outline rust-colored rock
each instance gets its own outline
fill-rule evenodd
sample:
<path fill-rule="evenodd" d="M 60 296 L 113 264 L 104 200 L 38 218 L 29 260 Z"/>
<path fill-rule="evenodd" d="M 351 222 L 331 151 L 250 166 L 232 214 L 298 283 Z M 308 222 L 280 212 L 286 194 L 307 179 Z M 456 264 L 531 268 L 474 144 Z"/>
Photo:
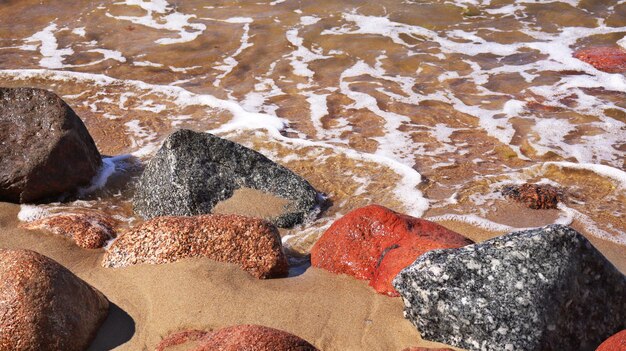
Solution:
<path fill-rule="evenodd" d="M 580 50 L 574 53 L 575 58 L 590 64 L 599 70 L 611 73 L 617 73 L 626 72 L 626 50 L 618 47 L 594 47 Z"/>
<path fill-rule="evenodd" d="M 264 220 L 236 215 L 212 214 L 192 217 L 178 216 L 167 216 L 154 218 L 143 223 L 125 233 L 112 243 L 105 254 L 102 266 L 115 268 L 144 263 L 157 264 L 173 262 L 186 258 L 199 257 L 206 257 L 217 261 L 237 264 L 252 275 L 258 278 L 284 277 L 288 272 L 288 264 L 283 250 L 280 236 L 276 227 Z"/>
<path fill-rule="evenodd" d="M 414 347 L 410 347 L 412 348 L 407 348 L 402 351 L 453 351 L 452 349 L 446 348 L 430 348 Z"/>
<path fill-rule="evenodd" d="M 76 244 L 80 247 L 88 249 L 94 249 L 103 247 L 107 241 L 116 236 L 114 228 L 117 222 L 114 219 L 104 214 L 96 213 L 64 213 L 62 214 L 56 214 L 34 221 L 22 224 L 23 228 L 34 230 L 34 229 L 51 231 L 54 234 L 63 236 L 74 240 Z"/>
<path fill-rule="evenodd" d="M 239 325 L 221 329 L 214 332 L 204 332 L 195 330 L 182 332 L 173 334 L 166 338 L 157 346 L 156 351 L 168 351 L 174 347 L 178 350 L 187 343 L 192 344 L 187 348 L 183 348 L 189 351 L 238 351 L 242 350 L 251 351 L 317 351 L 315 347 L 306 341 L 292 334 L 279 330 L 267 327 L 256 325 Z"/>
<path fill-rule="evenodd" d="M 532 209 L 556 209 L 559 202 L 563 201 L 563 195 L 560 190 L 552 186 L 545 184 L 533 184 L 527 183 L 522 185 L 513 185 L 505 186 L 501 191 L 503 195 L 519 202 Z"/>
<path fill-rule="evenodd" d="M 391 296 L 399 296 L 391 284 L 394 277 L 404 268 L 414 262 L 417 257 L 432 249 L 456 248 L 471 244 L 470 240 L 433 222 L 397 213 L 380 205 L 371 205 L 352 211 L 332 224 L 311 249 L 311 265 L 336 273 L 349 274 L 359 279 L 370 280 L 370 285 L 379 292 Z"/>
<path fill-rule="evenodd" d="M 52 259 L 29 250 L 18 250 L 0 249 L 0 351 L 83 351 L 89 346 L 108 313 L 109 303 L 103 295 Z"/>
<path fill-rule="evenodd" d="M 625 329 L 612 336 L 603 342 L 595 351 L 626 351 L 626 329 Z"/>

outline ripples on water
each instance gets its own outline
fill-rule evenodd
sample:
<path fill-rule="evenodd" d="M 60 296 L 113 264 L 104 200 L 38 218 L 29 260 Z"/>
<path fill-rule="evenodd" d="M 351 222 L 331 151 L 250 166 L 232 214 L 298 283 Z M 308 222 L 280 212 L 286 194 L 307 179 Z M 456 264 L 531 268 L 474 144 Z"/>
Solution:
<path fill-rule="evenodd" d="M 131 154 L 144 162 L 155 152 L 161 140 L 174 129 L 184 127 L 214 132 L 252 147 L 300 173 L 331 198 L 334 204 L 317 223 L 287 232 L 286 242 L 303 252 L 335 217 L 351 209 L 372 202 L 442 221 L 465 221 L 497 232 L 552 222 L 571 223 L 600 238 L 623 245 L 626 241 L 626 75 L 602 72 L 572 57 L 573 51 L 585 47 L 626 45 L 626 3 L 622 1 L 386 1 L 217 1 L 46 1 L 0 1 L 0 84 L 7 86 L 36 86 L 54 90 L 68 101 L 86 123 L 103 155 Z M 509 206 L 497 191 L 503 184 L 528 181 L 559 184 L 567 189 L 569 201 L 557 211 L 541 216 Z M 105 189 L 69 206 L 96 206 L 134 221 L 128 201 L 131 191 L 125 181 L 141 167 L 123 156 L 110 163 L 119 166 Z"/>

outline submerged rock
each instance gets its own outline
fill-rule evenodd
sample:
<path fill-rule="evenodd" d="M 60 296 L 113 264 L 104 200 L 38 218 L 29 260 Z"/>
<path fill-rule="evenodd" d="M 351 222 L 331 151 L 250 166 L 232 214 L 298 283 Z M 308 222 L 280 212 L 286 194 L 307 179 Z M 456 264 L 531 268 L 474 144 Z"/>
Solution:
<path fill-rule="evenodd" d="M 477 244 L 458 249 L 435 250 L 425 254 L 398 275 L 393 284 L 403 297 L 405 304 L 405 316 L 412 321 L 424 338 L 471 350 L 491 351 L 514 350 L 543 351 L 572 350 L 592 350 L 606 338 L 624 327 L 626 311 L 626 278 L 580 234 L 571 228 L 560 225 L 552 225 L 547 227 L 512 233 Z"/>
<path fill-rule="evenodd" d="M 593 47 L 580 50 L 574 53 L 575 58 L 590 64 L 599 70 L 611 73 L 617 73 L 626 72 L 626 50 L 618 47 Z"/>
<path fill-rule="evenodd" d="M 88 347 L 107 316 L 109 304 L 104 296 L 65 268 L 53 260 L 30 250 L 16 250 L 0 249 L 0 350 L 23 351 L 83 351 Z"/>
<path fill-rule="evenodd" d="M 63 236 L 72 239 L 80 247 L 88 249 L 95 249 L 103 247 L 109 239 L 116 237 L 114 228 L 116 223 L 114 219 L 104 214 L 96 213 L 64 213 L 60 214 L 54 214 L 44 218 L 20 225 L 26 229 L 35 230 L 46 230 L 52 232 L 53 234 Z"/>
<path fill-rule="evenodd" d="M 103 261 L 103 267 L 118 268 L 141 263 L 158 264 L 173 262 L 186 258 L 199 257 L 206 257 L 216 261 L 236 264 L 257 278 L 268 278 L 286 276 L 288 272 L 288 266 L 278 231 L 274 226 L 264 220 L 236 215 L 227 215 L 212 214 L 192 217 L 174 216 L 157 217 L 138 225 L 122 235 L 112 243 L 105 254 Z"/>
<path fill-rule="evenodd" d="M 55 94 L 45 90 L 30 88 L 0 88 L 0 165 L 0 201 L 19 203 L 29 203 L 57 197 L 67 192 L 75 191 L 79 185 L 87 185 L 100 168 L 102 161 L 94 142 L 81 120 L 67 104 Z"/>
<path fill-rule="evenodd" d="M 171 335 L 166 338 L 157 346 L 156 351 L 180 350 L 180 347 L 188 343 L 194 345 L 184 349 L 190 351 L 237 351 L 241 350 L 254 351 L 317 351 L 315 347 L 306 341 L 292 334 L 277 329 L 256 325 L 239 325 L 225 328 L 213 332 L 204 332 L 195 330 L 176 333 Z"/>
<path fill-rule="evenodd" d="M 200 133 L 187 130 L 179 130 L 169 136 L 154 158 L 150 161 L 140 179 L 133 202 L 136 212 L 145 218 L 169 215 L 196 215 L 210 213 L 218 202 L 230 198 L 235 190 L 241 188 L 249 188 L 259 190 L 289 200 L 282 215 L 267 219 L 279 227 L 290 227 L 316 215 L 318 211 L 318 193 L 306 180 L 255 151 L 238 144 L 207 133 Z"/>
<path fill-rule="evenodd" d="M 314 245 L 311 251 L 311 265 L 336 273 L 348 274 L 360 279 L 369 280 L 371 286 L 381 293 L 393 296 L 399 296 L 390 282 L 401 270 L 409 265 L 418 257 L 428 251 L 433 249 L 461 247 L 473 243 L 470 240 L 433 222 L 400 214 L 380 205 L 370 205 L 352 211 L 333 223 Z"/>
<path fill-rule="evenodd" d="M 622 351 L 626 350 L 626 329 L 612 336 L 603 342 L 595 351 Z"/>
<path fill-rule="evenodd" d="M 556 209 L 559 202 L 563 201 L 563 193 L 558 189 L 550 185 L 544 184 L 533 184 L 528 183 L 521 185 L 509 185 L 504 187 L 501 192 L 505 196 L 523 204 L 527 207 L 533 209 Z"/>

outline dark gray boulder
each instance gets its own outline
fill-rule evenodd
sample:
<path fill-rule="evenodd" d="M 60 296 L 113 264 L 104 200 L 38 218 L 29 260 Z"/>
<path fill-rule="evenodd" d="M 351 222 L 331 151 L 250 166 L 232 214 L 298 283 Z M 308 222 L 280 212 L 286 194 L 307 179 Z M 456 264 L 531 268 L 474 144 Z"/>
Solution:
<path fill-rule="evenodd" d="M 405 301 L 405 315 L 417 328 L 424 338 L 471 350 L 559 351 L 564 350 L 593 350 L 605 339 L 626 326 L 626 277 L 609 262 L 580 234 L 571 228 L 560 225 L 552 225 L 547 227 L 512 233 L 480 243 L 457 249 L 434 250 L 423 255 L 397 275 L 393 284 Z"/>
<path fill-rule="evenodd" d="M 56 197 L 64 193 L 74 191 L 78 186 L 87 185 L 100 168 L 102 161 L 94 142 L 83 123 L 70 107 L 54 93 L 45 90 L 30 88 L 0 88 L 0 166 L 0 201 L 23 203 L 42 201 Z"/>
<path fill-rule="evenodd" d="M 282 215 L 267 219 L 279 227 L 289 227 L 298 224 L 315 215 L 319 211 L 317 191 L 304 179 L 282 166 L 275 163 L 259 153 L 241 145 L 208 133 L 201 133 L 188 130 L 179 130 L 169 135 L 155 156 L 148 164 L 139 181 L 133 201 L 135 211 L 145 218 L 169 215 L 190 216 L 210 213 L 217 202 L 230 198 L 237 188 L 250 188 L 262 191 L 290 201 Z"/>

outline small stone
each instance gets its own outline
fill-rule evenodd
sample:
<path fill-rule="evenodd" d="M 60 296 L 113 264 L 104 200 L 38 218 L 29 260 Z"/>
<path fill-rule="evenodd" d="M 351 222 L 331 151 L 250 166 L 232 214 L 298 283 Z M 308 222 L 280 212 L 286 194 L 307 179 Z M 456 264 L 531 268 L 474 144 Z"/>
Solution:
<path fill-rule="evenodd" d="M 68 213 L 56 214 L 34 221 L 22 224 L 21 226 L 27 229 L 34 230 L 46 230 L 58 235 L 73 239 L 78 246 L 87 249 L 93 249 L 102 248 L 108 240 L 115 238 L 116 234 L 114 228 L 117 222 L 112 218 L 104 214 L 92 212 L 93 213 Z"/>
<path fill-rule="evenodd" d="M 618 333 L 612 336 L 603 342 L 595 351 L 626 351 L 626 328 Z"/>
<path fill-rule="evenodd" d="M 544 184 L 533 184 L 527 183 L 522 185 L 513 185 L 505 186 L 501 191 L 503 195 L 523 204 L 527 207 L 533 209 L 557 209 L 558 203 L 563 201 L 563 193 L 558 189 L 550 185 Z"/>
<path fill-rule="evenodd" d="M 106 251 L 102 263 L 104 267 L 116 268 L 139 264 L 160 264 L 178 261 L 185 258 L 204 257 L 221 262 L 236 264 L 257 278 L 281 277 L 288 275 L 288 266 L 278 231 L 272 224 L 260 219 L 234 215 L 212 214 L 192 217 L 176 216 L 168 216 L 153 218 L 133 228 L 116 239 Z"/>
<path fill-rule="evenodd" d="M 552 225 L 546 227 L 512 233 L 476 244 L 457 249 L 434 250 L 424 254 L 395 278 L 394 285 L 404 299 L 406 316 L 422 334 L 423 338 L 470 350 L 490 351 L 511 350 L 553 351 L 562 350 L 591 351 L 606 338 L 625 327 L 626 303 L 626 277 L 621 273 L 579 233 L 567 226 Z"/>
<path fill-rule="evenodd" d="M 580 60 L 590 64 L 599 70 L 611 73 L 617 73 L 626 72 L 626 50 L 618 47 L 594 47 L 575 51 L 574 56 Z"/>

